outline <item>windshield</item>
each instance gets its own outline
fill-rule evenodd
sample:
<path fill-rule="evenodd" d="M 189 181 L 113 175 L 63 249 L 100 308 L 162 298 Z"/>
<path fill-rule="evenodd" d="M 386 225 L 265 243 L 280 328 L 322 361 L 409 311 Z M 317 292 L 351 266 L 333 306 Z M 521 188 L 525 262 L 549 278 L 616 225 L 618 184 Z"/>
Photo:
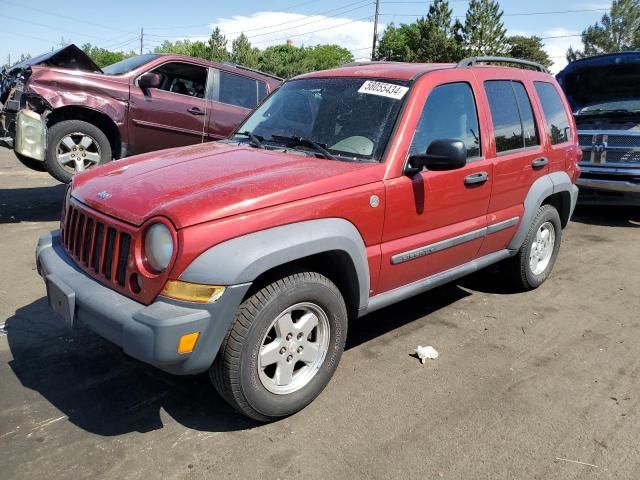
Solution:
<path fill-rule="evenodd" d="M 338 159 L 346 159 L 379 161 L 382 157 L 408 90 L 409 82 L 387 80 L 381 81 L 359 78 L 313 78 L 288 81 L 264 102 L 239 128 L 234 140 L 248 142 L 246 131 L 260 139 L 267 146 L 281 144 L 295 138 L 294 145 L 300 148 L 310 148 L 312 142 L 324 148 Z"/>
<path fill-rule="evenodd" d="M 154 54 L 145 54 L 128 58 L 103 68 L 104 74 L 111 75 L 120 75 L 131 71 L 159 56 L 160 55 Z"/>
<path fill-rule="evenodd" d="M 616 112 L 640 112 L 640 99 L 622 99 L 620 100 L 594 103 L 578 110 L 577 114 L 603 113 L 615 111 Z"/>

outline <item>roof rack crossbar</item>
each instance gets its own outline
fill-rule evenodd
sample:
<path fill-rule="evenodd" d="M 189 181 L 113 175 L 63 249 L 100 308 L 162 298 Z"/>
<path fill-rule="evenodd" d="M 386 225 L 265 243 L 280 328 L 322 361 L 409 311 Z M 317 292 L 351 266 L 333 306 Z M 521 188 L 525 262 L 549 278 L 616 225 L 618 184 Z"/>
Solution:
<path fill-rule="evenodd" d="M 492 56 L 479 56 L 475 57 L 470 57 L 462 60 L 456 65 L 459 67 L 473 67 L 481 63 L 509 63 L 527 66 L 544 73 L 549 73 L 547 69 L 542 64 L 526 60 L 506 57 Z"/>

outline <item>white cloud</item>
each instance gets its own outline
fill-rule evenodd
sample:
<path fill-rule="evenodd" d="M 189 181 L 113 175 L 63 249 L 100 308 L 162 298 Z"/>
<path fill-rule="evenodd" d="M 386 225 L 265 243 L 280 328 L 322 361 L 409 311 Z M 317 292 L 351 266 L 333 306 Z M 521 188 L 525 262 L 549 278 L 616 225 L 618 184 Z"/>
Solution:
<path fill-rule="evenodd" d="M 338 18 L 333 18 L 286 12 L 265 11 L 246 16 L 235 16 L 228 18 L 219 18 L 211 27 L 218 27 L 230 42 L 242 32 L 246 34 L 253 45 L 261 49 L 274 45 L 285 44 L 288 39 L 292 40 L 296 46 L 309 46 L 328 43 L 337 44 L 352 51 L 355 58 L 368 57 L 373 35 L 373 24 L 370 18 L 355 20 L 346 17 Z M 385 24 L 378 24 L 378 31 L 383 32 Z"/>

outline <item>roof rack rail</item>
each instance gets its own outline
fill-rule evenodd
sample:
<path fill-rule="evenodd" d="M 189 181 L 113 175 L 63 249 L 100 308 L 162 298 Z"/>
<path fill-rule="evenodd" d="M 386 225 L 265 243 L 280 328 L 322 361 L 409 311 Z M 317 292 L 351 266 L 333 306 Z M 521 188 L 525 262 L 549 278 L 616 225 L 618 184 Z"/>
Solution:
<path fill-rule="evenodd" d="M 273 74 L 268 73 L 255 69 L 248 67 L 232 62 L 227 61 L 223 61 L 221 62 L 217 62 L 225 65 L 230 66 L 243 70 L 248 71 L 266 76 L 280 81 L 283 81 L 283 79 Z"/>
<path fill-rule="evenodd" d="M 490 56 L 478 56 L 476 57 L 470 57 L 462 60 L 456 65 L 459 67 L 473 67 L 481 63 L 509 63 L 527 66 L 544 73 L 550 73 L 542 64 L 526 60 L 506 57 Z"/>

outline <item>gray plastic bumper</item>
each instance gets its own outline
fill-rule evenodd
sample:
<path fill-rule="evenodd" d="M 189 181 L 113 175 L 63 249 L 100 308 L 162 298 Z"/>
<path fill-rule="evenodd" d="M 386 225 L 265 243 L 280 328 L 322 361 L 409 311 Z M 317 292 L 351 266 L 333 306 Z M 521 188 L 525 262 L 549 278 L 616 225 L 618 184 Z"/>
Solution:
<path fill-rule="evenodd" d="M 55 231 L 40 237 L 36 251 L 36 262 L 39 274 L 48 281 L 52 279 L 60 286 L 62 291 L 73 297 L 74 307 L 73 320 L 85 325 L 106 339 L 119 346 L 130 356 L 174 374 L 194 374 L 207 370 L 213 361 L 237 309 L 250 285 L 249 283 L 227 287 L 223 296 L 213 304 L 197 304 L 160 297 L 151 305 L 145 306 L 101 284 L 80 270 L 67 255 L 60 243 L 59 232 Z M 196 331 L 201 333 L 193 353 L 188 354 L 177 354 L 178 340 L 182 335 Z"/>

